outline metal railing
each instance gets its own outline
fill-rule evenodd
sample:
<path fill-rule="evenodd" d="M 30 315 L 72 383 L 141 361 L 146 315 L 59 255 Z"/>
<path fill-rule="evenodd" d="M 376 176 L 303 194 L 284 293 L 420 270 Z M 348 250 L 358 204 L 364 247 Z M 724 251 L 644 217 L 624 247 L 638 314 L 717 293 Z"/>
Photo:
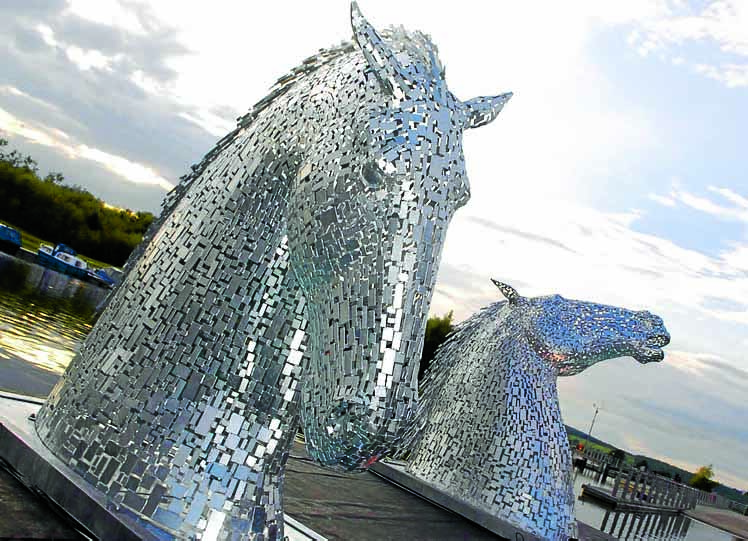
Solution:
<path fill-rule="evenodd" d="M 623 464 L 621 460 L 601 451 L 592 449 L 581 452 L 576 455 L 598 465 L 598 481 L 604 484 L 607 478 L 613 478 L 612 496 L 623 501 L 627 501 L 672 509 L 693 509 L 697 505 L 709 506 L 731 510 L 744 515 L 748 515 L 748 504 L 736 502 L 715 493 L 708 493 L 651 472 L 639 470 L 631 466 Z"/>
<path fill-rule="evenodd" d="M 671 509 L 693 509 L 698 503 L 707 505 L 706 500 L 712 495 L 648 471 L 641 471 L 629 466 L 624 466 L 617 469 L 613 481 L 613 488 L 612 495 L 618 499 Z"/>

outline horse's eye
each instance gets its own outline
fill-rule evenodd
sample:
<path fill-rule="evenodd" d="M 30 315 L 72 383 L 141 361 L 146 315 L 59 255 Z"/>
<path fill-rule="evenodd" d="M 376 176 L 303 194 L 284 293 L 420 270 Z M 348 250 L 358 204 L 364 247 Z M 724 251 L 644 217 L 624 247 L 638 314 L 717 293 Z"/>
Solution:
<path fill-rule="evenodd" d="M 368 162 L 363 166 L 362 171 L 362 175 L 365 180 L 370 187 L 376 189 L 382 185 L 384 181 L 384 176 L 383 171 L 379 168 L 375 162 Z"/>
<path fill-rule="evenodd" d="M 391 176 L 395 169 L 394 166 L 383 160 L 372 161 L 365 164 L 362 169 L 362 176 L 370 188 L 377 189 L 381 188 L 384 184 L 387 178 Z"/>

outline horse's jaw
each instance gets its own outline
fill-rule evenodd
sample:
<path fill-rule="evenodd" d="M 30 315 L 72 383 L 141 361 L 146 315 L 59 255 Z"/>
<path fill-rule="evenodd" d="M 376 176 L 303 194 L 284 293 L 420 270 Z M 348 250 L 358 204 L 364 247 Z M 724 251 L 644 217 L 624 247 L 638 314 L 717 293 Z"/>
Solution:
<path fill-rule="evenodd" d="M 636 344 L 632 357 L 643 365 L 651 362 L 659 362 L 663 360 L 665 355 L 662 348 L 670 343 L 670 336 L 666 331 L 649 337 L 642 343 Z"/>
<path fill-rule="evenodd" d="M 395 449 L 413 420 L 417 403 L 417 373 L 426 319 L 426 305 L 423 298 L 411 303 L 407 311 L 396 303 L 376 312 L 352 293 L 366 286 L 348 281 L 329 286 L 324 299 L 314 293 L 306 310 L 309 321 L 309 346 L 302 377 L 301 408 L 302 421 L 310 454 L 322 464 L 346 471 L 365 469 L 380 457 Z M 374 306 L 381 305 L 381 298 L 377 298 Z M 381 284 L 371 288 L 382 290 Z"/>

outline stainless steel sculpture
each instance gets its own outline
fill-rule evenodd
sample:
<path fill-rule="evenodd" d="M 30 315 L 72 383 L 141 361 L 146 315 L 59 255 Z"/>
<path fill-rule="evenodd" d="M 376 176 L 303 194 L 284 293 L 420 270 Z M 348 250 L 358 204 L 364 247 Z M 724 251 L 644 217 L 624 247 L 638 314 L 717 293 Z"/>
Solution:
<path fill-rule="evenodd" d="M 422 407 L 417 416 L 415 445 L 409 459 L 408 472 L 450 494 L 545 539 L 566 541 L 573 521 L 573 505 L 571 453 L 558 402 L 556 377 L 577 374 L 598 361 L 630 355 L 642 364 L 664 359 L 662 347 L 669 343 L 669 336 L 660 318 L 652 314 L 553 296 L 524 299 L 509 285 L 494 281 L 507 299 L 489 306 L 460 324 L 439 350 L 423 384 Z"/>
<path fill-rule="evenodd" d="M 379 34 L 352 4 L 353 43 L 320 52 L 285 76 L 189 174 L 167 200 L 160 220 L 82 348 L 38 415 L 37 430 L 45 445 L 115 503 L 171 535 L 209 539 L 282 539 L 282 470 L 300 418 L 311 455 L 324 464 L 348 470 L 362 469 L 391 449 L 412 421 L 418 394 L 416 378 L 424 330 L 445 232 L 453 213 L 470 198 L 462 150 L 462 131 L 493 121 L 511 94 L 460 102 L 448 91 L 436 48 L 424 34 L 395 29 Z"/>

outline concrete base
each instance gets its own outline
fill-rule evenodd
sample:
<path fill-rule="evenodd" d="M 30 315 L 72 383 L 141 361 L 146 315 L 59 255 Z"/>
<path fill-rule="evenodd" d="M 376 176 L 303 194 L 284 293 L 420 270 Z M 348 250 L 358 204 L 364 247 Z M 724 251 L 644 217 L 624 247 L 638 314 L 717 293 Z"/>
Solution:
<path fill-rule="evenodd" d="M 119 508 L 107 500 L 106 496 L 96 490 L 76 473 L 52 454 L 39 439 L 34 428 L 34 417 L 44 402 L 36 398 L 8 393 L 0 393 L 0 458 L 24 484 L 35 492 L 40 492 L 76 522 L 86 534 L 98 539 L 117 539 L 123 541 L 161 541 L 173 539 L 172 535 L 138 518 L 130 512 Z M 289 541 L 326 541 L 326 539 L 292 518 L 285 515 L 285 532 Z"/>
<path fill-rule="evenodd" d="M 444 492 L 440 489 L 408 473 L 405 469 L 405 463 L 394 461 L 384 461 L 373 464 L 369 470 L 397 485 L 418 495 L 436 505 L 460 515 L 505 539 L 522 539 L 526 541 L 543 541 L 542 538 L 521 529 L 504 520 Z"/>

